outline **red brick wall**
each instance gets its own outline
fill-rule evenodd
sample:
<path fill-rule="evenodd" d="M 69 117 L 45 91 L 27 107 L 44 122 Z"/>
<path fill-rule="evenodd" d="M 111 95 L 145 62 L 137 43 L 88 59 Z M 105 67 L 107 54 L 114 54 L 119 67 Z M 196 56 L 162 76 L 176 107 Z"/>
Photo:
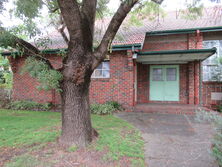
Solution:
<path fill-rule="evenodd" d="M 12 58 L 11 57 L 10 62 L 13 66 L 13 87 L 12 96 L 13 100 L 29 100 L 38 102 L 42 103 L 46 103 L 48 102 L 53 103 L 57 103 L 60 101 L 59 96 L 56 96 L 53 90 L 49 91 L 38 90 L 37 87 L 39 84 L 36 79 L 32 78 L 28 73 L 22 74 L 21 73 L 22 66 L 23 66 L 25 62 L 25 58 L 23 57 L 21 58 L 14 59 Z M 51 61 L 54 67 L 58 68 L 59 66 L 59 61 L 57 60 L 56 62 L 56 59 L 59 59 L 58 57 L 54 56 L 55 57 L 51 56 L 48 58 L 53 61 Z"/>
<path fill-rule="evenodd" d="M 211 93 L 214 92 L 222 92 L 222 82 L 203 82 L 202 85 L 202 102 L 203 106 L 204 106 L 215 109 L 217 105 L 222 105 L 222 100 L 211 100 Z"/>
<path fill-rule="evenodd" d="M 114 52 L 110 57 L 110 78 L 104 79 L 92 79 L 91 83 L 90 92 L 90 103 L 104 103 L 107 101 L 117 101 L 122 104 L 126 107 L 133 106 L 134 87 L 133 89 L 134 79 L 133 77 L 134 73 L 134 68 L 132 58 L 132 54 L 126 52 Z M 25 58 L 17 58 L 10 61 L 13 66 L 14 77 L 13 80 L 13 92 L 12 96 L 14 100 L 30 100 L 39 102 L 44 103 L 49 102 L 58 104 L 61 102 L 59 94 L 54 91 L 40 91 L 35 87 L 39 85 L 38 84 L 37 80 L 33 78 L 28 74 L 21 75 L 20 72 L 25 61 Z M 55 56 L 47 56 L 50 60 L 54 67 L 57 68 L 61 67 L 61 57 L 60 57 L 53 55 Z"/>
<path fill-rule="evenodd" d="M 134 105 L 133 104 L 133 98 L 134 94 L 133 83 L 134 85 L 133 78 L 133 63 L 130 54 L 128 58 L 125 52 L 118 52 L 120 53 L 115 53 L 110 56 L 110 78 L 106 79 L 92 79 L 91 83 L 90 92 L 90 102 L 93 103 L 103 103 L 107 101 L 117 101 L 122 104 L 126 107 Z"/>
<path fill-rule="evenodd" d="M 179 34 L 175 35 L 171 35 L 155 36 L 150 36 L 146 37 L 146 39 L 143 47 L 143 51 L 153 51 L 170 50 L 184 50 L 188 48 L 188 36 L 183 34 L 182 35 L 178 35 Z"/>

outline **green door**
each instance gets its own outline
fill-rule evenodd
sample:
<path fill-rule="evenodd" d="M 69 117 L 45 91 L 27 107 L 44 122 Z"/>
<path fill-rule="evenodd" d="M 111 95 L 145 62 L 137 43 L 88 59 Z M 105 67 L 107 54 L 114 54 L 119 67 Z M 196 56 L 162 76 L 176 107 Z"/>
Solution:
<path fill-rule="evenodd" d="M 179 66 L 177 65 L 153 65 L 151 66 L 150 67 L 150 100 L 153 101 L 179 101 Z"/>

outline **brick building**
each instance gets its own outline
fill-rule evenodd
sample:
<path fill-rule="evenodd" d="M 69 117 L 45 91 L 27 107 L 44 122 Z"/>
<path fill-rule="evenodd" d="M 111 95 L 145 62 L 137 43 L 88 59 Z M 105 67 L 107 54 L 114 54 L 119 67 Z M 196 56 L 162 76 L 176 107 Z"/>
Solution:
<path fill-rule="evenodd" d="M 90 91 L 90 99 L 91 103 L 103 103 L 107 101 L 117 101 L 122 104 L 127 108 L 133 108 L 136 104 L 152 103 L 202 105 L 210 107 L 221 102 L 222 83 L 215 80 L 207 80 L 203 81 L 204 75 L 202 62 L 217 52 L 218 57 L 218 48 L 211 47 L 209 48 L 204 47 L 204 42 L 218 41 L 220 47 L 222 47 L 222 19 L 221 15 L 222 11 L 221 6 L 209 9 L 204 9 L 204 14 L 196 20 L 187 20 L 179 16 L 174 12 L 169 12 L 167 16 L 156 21 L 145 21 L 142 26 L 131 26 L 126 29 L 123 24 L 117 35 L 118 37 L 113 41 L 112 48 L 104 62 L 97 67 L 92 76 Z M 20 71 L 25 62 L 25 57 L 17 57 L 16 59 L 10 58 L 11 63 L 14 76 L 13 95 L 12 96 L 14 100 L 31 100 L 43 103 L 48 102 L 60 104 L 60 97 L 54 90 L 50 91 L 39 91 L 36 87 L 39 83 L 28 74 L 21 75 Z M 57 56 L 59 49 L 65 49 L 66 45 L 58 33 L 55 32 L 50 35 L 52 39 L 51 49 L 45 51 L 45 55 L 57 69 L 61 66 L 61 57 Z M 204 69 L 208 68 L 207 64 Z"/>

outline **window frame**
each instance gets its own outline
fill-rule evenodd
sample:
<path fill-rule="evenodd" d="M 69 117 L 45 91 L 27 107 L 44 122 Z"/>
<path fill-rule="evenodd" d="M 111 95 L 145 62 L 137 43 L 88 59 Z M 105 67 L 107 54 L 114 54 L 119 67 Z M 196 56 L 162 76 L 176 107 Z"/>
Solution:
<path fill-rule="evenodd" d="M 203 42 L 203 48 L 205 49 L 215 47 L 217 48 L 217 53 L 216 53 L 204 61 L 202 63 L 202 78 L 203 82 L 214 82 L 221 81 L 221 79 L 218 80 L 216 74 L 215 74 L 218 69 L 222 67 L 221 66 L 219 62 L 219 60 L 215 60 L 221 57 L 222 57 L 222 52 L 221 54 L 222 48 L 222 40 L 206 40 L 204 41 Z M 210 44 L 211 43 L 215 43 L 215 45 Z M 208 42 L 209 44 L 207 44 Z"/>
<path fill-rule="evenodd" d="M 152 71 L 152 81 L 164 81 L 164 75 L 163 72 L 164 74 L 163 68 L 153 68 Z M 154 72 L 156 70 L 161 70 L 161 74 L 158 74 Z M 162 77 L 161 78 L 161 80 L 155 80 L 159 77 Z M 159 76 L 158 77 L 157 77 L 155 76 Z"/>
<path fill-rule="evenodd" d="M 177 68 L 173 67 L 169 67 L 171 68 L 166 68 L 166 81 L 177 81 Z M 174 69 L 175 71 L 174 70 L 175 74 L 171 74 L 169 75 L 168 71 L 169 73 L 168 69 Z M 175 77 L 174 80 L 169 80 L 168 76 L 174 76 Z"/>
<path fill-rule="evenodd" d="M 111 75 L 110 73 L 110 61 L 109 60 L 105 60 L 102 62 L 101 63 L 93 72 L 91 76 L 92 79 L 109 79 Z M 106 71 L 107 72 L 108 70 L 109 74 L 108 77 L 103 76 L 103 72 Z M 104 63 L 108 63 L 108 67 L 109 69 L 107 69 L 103 68 L 103 65 Z M 96 71 L 101 71 L 102 76 L 101 74 L 101 76 L 96 76 L 95 72 L 96 74 Z M 101 65 L 102 65 L 102 68 L 100 69 L 97 68 Z"/>

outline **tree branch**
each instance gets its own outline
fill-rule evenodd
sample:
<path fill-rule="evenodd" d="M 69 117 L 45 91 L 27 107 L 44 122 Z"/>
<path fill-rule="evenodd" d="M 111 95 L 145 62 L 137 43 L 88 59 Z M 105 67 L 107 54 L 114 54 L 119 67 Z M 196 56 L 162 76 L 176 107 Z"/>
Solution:
<path fill-rule="evenodd" d="M 158 4 L 160 4 L 165 0 L 151 0 L 154 2 Z"/>
<path fill-rule="evenodd" d="M 79 6 L 76 0 L 58 0 L 59 7 L 61 11 L 62 16 L 65 22 L 70 36 L 70 40 L 78 38 L 80 41 L 82 33 L 81 28 L 81 14 L 79 8 Z"/>
<path fill-rule="evenodd" d="M 82 5 L 81 11 L 82 17 L 82 28 L 83 36 L 86 40 L 87 38 L 89 39 L 84 41 L 87 48 L 92 50 L 93 43 L 94 29 L 95 18 L 96 12 L 97 0 L 83 0 Z"/>
<path fill-rule="evenodd" d="M 35 58 L 44 62 L 48 65 L 50 69 L 54 69 L 52 65 L 49 60 L 41 56 L 40 51 L 34 46 L 30 43 L 20 38 L 19 38 L 3 29 L 2 27 L 0 30 L 0 35 L 4 34 L 5 35 L 6 33 L 8 38 L 9 36 L 9 42 L 7 42 L 8 46 L 9 46 L 15 49 L 19 49 L 18 48 L 24 52 L 25 54 L 26 55 L 30 56 L 34 56 Z"/>
<path fill-rule="evenodd" d="M 67 36 L 64 31 L 66 27 L 65 22 L 63 20 L 62 15 L 60 15 L 60 20 L 61 28 L 58 28 L 58 30 L 61 35 L 66 43 L 67 45 L 69 42 L 69 40 Z"/>
<path fill-rule="evenodd" d="M 58 29 L 59 32 L 66 43 L 67 45 L 69 42 L 69 40 L 67 36 L 64 31 L 64 30 L 66 26 L 64 25 L 62 25 L 62 27 Z"/>
<path fill-rule="evenodd" d="M 105 58 L 105 56 L 108 50 L 109 44 L 111 44 L 119 28 L 127 15 L 131 10 L 133 7 L 139 0 L 125 0 L 124 3 L 123 1 L 115 14 L 112 19 L 104 35 L 102 40 L 95 53 L 94 54 L 95 57 L 98 61 L 98 63 Z M 97 66 L 97 63 L 95 63 L 95 65 L 93 67 Z"/>

